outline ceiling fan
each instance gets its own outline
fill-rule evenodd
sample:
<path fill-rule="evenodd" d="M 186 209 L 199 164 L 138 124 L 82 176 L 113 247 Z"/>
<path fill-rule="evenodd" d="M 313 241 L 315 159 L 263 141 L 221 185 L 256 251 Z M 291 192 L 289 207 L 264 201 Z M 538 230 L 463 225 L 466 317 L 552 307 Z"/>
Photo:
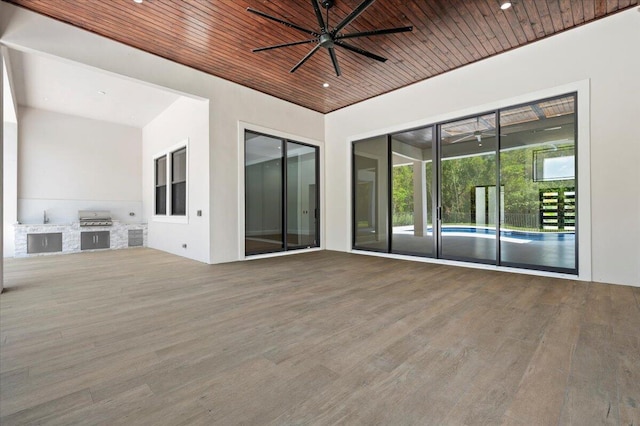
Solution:
<path fill-rule="evenodd" d="M 491 137 L 495 136 L 494 134 L 490 133 L 486 133 L 482 131 L 478 130 L 476 130 L 472 133 L 455 140 L 451 141 L 451 143 L 455 143 L 460 142 L 467 140 L 472 140 L 475 138 L 479 144 L 482 140 L 482 136 Z"/>
<path fill-rule="evenodd" d="M 340 32 L 367 9 L 376 0 L 365 0 L 332 29 L 329 24 L 329 11 L 335 4 L 335 0 L 310 0 L 315 13 L 319 28 L 317 32 L 248 7 L 247 11 L 307 34 L 314 38 L 253 49 L 252 52 L 257 52 L 303 44 L 317 43 L 307 55 L 302 58 L 289 72 L 293 73 L 299 68 L 321 48 L 327 49 L 337 76 L 342 75 L 335 51 L 335 47 L 337 46 L 383 63 L 388 59 L 347 43 L 343 40 L 349 39 L 405 32 L 409 32 L 413 30 L 412 26 L 384 29 L 344 34 Z M 326 20 L 323 16 L 320 5 L 326 9 Z"/>
<path fill-rule="evenodd" d="M 475 130 L 471 132 L 464 132 L 454 133 L 450 131 L 446 131 L 453 137 L 457 135 L 464 135 L 457 139 L 450 141 L 450 143 L 456 143 L 466 141 L 471 141 L 475 139 L 478 143 L 481 143 L 483 137 L 494 137 L 496 132 L 492 132 L 493 128 L 482 129 L 480 123 L 480 117 L 476 117 L 476 123 L 474 124 Z M 506 136 L 501 134 L 500 136 Z"/>

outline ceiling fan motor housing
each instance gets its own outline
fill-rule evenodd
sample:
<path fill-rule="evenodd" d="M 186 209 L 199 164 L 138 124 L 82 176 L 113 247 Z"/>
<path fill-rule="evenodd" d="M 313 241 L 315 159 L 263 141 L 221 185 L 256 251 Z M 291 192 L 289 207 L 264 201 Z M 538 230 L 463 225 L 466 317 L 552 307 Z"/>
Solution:
<path fill-rule="evenodd" d="M 334 45 L 334 41 L 333 37 L 329 34 L 326 33 L 321 35 L 319 41 L 321 46 L 327 48 L 332 48 Z"/>
<path fill-rule="evenodd" d="M 334 6 L 335 2 L 334 0 L 322 0 L 321 3 L 322 7 L 323 7 L 326 9 L 328 9 Z"/>

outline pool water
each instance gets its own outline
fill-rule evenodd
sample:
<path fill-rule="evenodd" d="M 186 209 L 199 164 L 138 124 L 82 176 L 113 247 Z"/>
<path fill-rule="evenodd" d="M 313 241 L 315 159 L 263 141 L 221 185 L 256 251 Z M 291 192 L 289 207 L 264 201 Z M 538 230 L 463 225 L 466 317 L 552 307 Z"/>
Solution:
<path fill-rule="evenodd" d="M 500 232 L 501 237 L 507 237 L 517 239 L 540 241 L 575 241 L 575 232 L 534 232 L 528 231 L 502 230 Z M 490 235 L 495 235 L 495 229 L 482 227 L 460 226 L 446 226 L 441 228 L 442 234 L 465 234 Z M 403 233 L 414 233 L 413 227 L 397 227 Z M 432 228 L 428 228 L 426 232 L 430 234 L 433 232 Z M 396 227 L 393 227 L 395 232 Z"/>

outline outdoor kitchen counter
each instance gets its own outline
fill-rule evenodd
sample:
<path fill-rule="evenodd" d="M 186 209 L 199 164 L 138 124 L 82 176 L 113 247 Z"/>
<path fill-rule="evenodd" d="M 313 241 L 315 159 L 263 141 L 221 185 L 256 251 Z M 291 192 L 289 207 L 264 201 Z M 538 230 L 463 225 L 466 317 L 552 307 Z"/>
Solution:
<path fill-rule="evenodd" d="M 101 226 L 81 227 L 78 222 L 67 224 L 15 224 L 15 257 L 26 257 L 55 254 L 63 254 L 81 252 L 81 232 L 110 231 L 110 249 L 121 249 L 129 247 L 129 230 L 141 230 L 143 238 L 143 246 L 147 246 L 147 223 L 127 223 L 114 220 L 112 226 Z M 62 233 L 62 251 L 51 253 L 27 253 L 27 239 L 28 234 L 47 234 L 50 233 Z"/>

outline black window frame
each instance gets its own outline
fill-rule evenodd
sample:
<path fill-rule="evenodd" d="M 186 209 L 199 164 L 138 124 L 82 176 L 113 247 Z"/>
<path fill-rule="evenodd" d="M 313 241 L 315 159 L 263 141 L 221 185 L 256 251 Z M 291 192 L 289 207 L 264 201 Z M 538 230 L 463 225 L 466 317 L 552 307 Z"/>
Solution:
<path fill-rule="evenodd" d="M 247 170 L 246 166 L 247 162 L 247 134 L 249 133 L 274 139 L 281 141 L 281 162 L 282 184 L 281 192 L 282 208 L 282 216 L 281 220 L 282 232 L 286 235 L 287 223 L 287 177 L 288 168 L 286 163 L 288 158 L 287 153 L 288 143 L 291 143 L 312 148 L 315 150 L 315 171 L 316 199 L 316 207 L 313 213 L 315 217 L 315 239 L 314 244 L 298 246 L 289 244 L 284 236 L 282 248 L 276 249 L 247 251 L 246 245 L 244 252 L 244 257 L 249 257 L 257 255 L 284 252 L 320 247 L 321 245 L 321 217 L 320 213 L 321 209 L 320 202 L 321 202 L 320 161 L 320 146 L 302 142 L 292 139 L 277 136 L 246 128 L 244 132 L 244 197 L 245 233 L 244 237 L 246 240 L 247 222 Z"/>
<path fill-rule="evenodd" d="M 188 162 L 188 143 L 183 143 L 157 154 L 154 158 L 154 196 L 153 200 L 154 208 L 154 219 L 161 220 L 164 218 L 188 218 Z M 174 180 L 174 169 L 175 155 L 184 152 L 184 179 Z M 176 209 L 175 195 L 177 192 L 176 187 L 182 185 L 180 192 L 182 198 L 180 208 Z M 164 185 L 158 183 L 159 174 L 159 164 L 164 161 Z"/>
<path fill-rule="evenodd" d="M 167 208 L 167 193 L 168 189 L 166 172 L 167 170 L 167 161 L 168 155 L 165 154 L 155 158 L 154 159 L 154 215 L 161 216 L 166 216 Z M 164 184 L 159 183 L 160 173 L 161 168 L 160 164 L 162 161 L 164 164 L 163 168 L 164 170 Z"/>
<path fill-rule="evenodd" d="M 176 150 L 175 150 L 170 153 L 171 161 L 171 165 L 167 167 L 171 170 L 171 199 L 168 204 L 170 205 L 171 216 L 186 216 L 187 206 L 186 204 L 187 200 L 187 196 L 186 192 L 187 188 L 187 147 L 185 146 Z M 176 156 L 183 153 L 184 153 L 183 157 L 184 165 L 184 178 L 181 180 L 177 180 L 175 175 L 176 171 L 175 162 L 176 164 Z M 180 200 L 175 199 L 180 195 Z M 181 191 L 177 190 L 182 186 Z"/>
<path fill-rule="evenodd" d="M 566 93 L 542 98 L 516 104 L 503 106 L 487 111 L 481 111 L 477 113 L 436 122 L 363 139 L 351 141 L 351 246 L 352 250 L 398 254 L 402 254 L 419 257 L 449 260 L 457 260 L 472 263 L 481 263 L 493 265 L 574 275 L 579 276 L 579 178 L 578 162 L 579 156 L 579 136 L 578 91 L 572 91 Z M 496 262 L 485 262 L 474 259 L 456 259 L 441 257 L 441 238 L 440 223 L 434 219 L 434 231 L 438 228 L 437 242 L 438 250 L 437 256 L 427 256 L 415 253 L 401 253 L 393 251 L 392 242 L 392 204 L 391 165 L 392 136 L 396 134 L 429 127 L 434 127 L 434 140 L 437 166 L 433 168 L 438 171 L 433 181 L 437 198 L 434 210 L 434 218 L 441 219 L 441 160 L 440 132 L 441 126 L 449 123 L 487 114 L 495 114 L 497 134 L 496 161 L 496 188 L 501 187 L 500 164 L 501 141 L 500 134 L 500 115 L 502 111 L 538 103 L 551 101 L 567 97 L 573 97 L 574 111 L 574 168 L 575 172 L 574 209 L 575 237 L 574 268 L 568 268 L 534 264 L 509 262 L 502 260 L 500 245 L 501 225 L 499 219 L 496 224 Z M 388 189 L 387 212 L 389 218 L 388 241 L 386 250 L 382 249 L 365 248 L 356 244 L 357 223 L 356 212 L 356 186 L 357 182 L 355 162 L 355 146 L 359 142 L 382 136 L 387 136 L 388 163 L 387 168 L 389 182 Z M 500 213 L 500 197 L 496 197 L 498 209 Z"/>

